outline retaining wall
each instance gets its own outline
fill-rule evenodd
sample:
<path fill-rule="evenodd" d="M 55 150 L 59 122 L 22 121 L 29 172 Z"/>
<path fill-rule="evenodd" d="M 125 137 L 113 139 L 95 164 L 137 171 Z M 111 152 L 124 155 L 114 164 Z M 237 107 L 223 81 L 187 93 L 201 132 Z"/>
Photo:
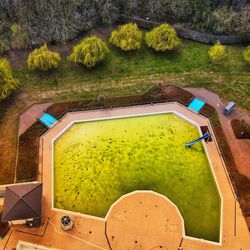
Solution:
<path fill-rule="evenodd" d="M 189 39 L 200 42 L 209 44 L 213 44 L 217 42 L 218 41 L 223 44 L 236 44 L 246 42 L 248 41 L 243 41 L 242 37 L 239 35 L 217 35 L 207 34 L 181 27 L 179 24 L 173 24 L 172 26 L 176 29 L 178 36 L 182 38 Z M 139 27 L 147 29 L 151 29 L 161 24 L 161 23 L 143 19 L 142 18 L 134 17 L 129 17 L 121 14 L 120 18 L 120 22 L 124 23 L 131 22 L 137 23 Z"/>

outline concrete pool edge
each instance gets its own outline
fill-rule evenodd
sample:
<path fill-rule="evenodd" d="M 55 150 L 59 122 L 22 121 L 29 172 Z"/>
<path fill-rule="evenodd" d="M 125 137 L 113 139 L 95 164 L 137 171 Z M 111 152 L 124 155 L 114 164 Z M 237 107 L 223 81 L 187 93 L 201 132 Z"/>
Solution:
<path fill-rule="evenodd" d="M 110 116 L 99 118 L 88 119 L 84 119 L 76 120 L 71 122 L 52 139 L 52 175 L 53 191 L 53 195 L 54 193 L 54 145 L 57 140 L 74 125 L 80 123 L 95 121 L 112 120 L 116 119 L 129 118 L 147 116 L 163 114 L 173 114 L 194 126 L 198 129 L 200 135 L 202 135 L 201 129 L 199 124 L 191 119 L 180 113 L 174 110 L 169 110 L 167 111 L 153 112 L 137 113 L 139 114 L 129 115 Z M 222 226 L 223 220 L 222 222 L 223 214 L 223 199 L 215 174 L 213 170 L 212 163 L 209 157 L 204 141 L 202 141 L 206 156 L 209 164 L 209 168 L 211 172 L 217 188 L 219 194 L 220 200 L 220 209 L 219 242 L 217 242 L 203 239 L 201 240 L 206 241 L 212 244 L 216 244 L 221 245 Z M 185 230 L 185 223 L 183 218 L 177 206 L 167 197 L 166 197 L 171 203 L 175 205 L 179 212 L 182 218 L 183 222 L 183 238 L 187 238 L 195 240 L 199 240 L 199 239 L 191 236 L 187 236 Z M 54 203 L 54 194 L 52 198 L 52 209 L 60 211 L 68 211 L 70 210 L 65 210 L 55 207 Z M 125 194 L 119 198 L 112 204 L 104 218 L 106 219 L 113 204 L 120 200 Z M 86 214 L 82 213 L 83 216 L 93 217 L 97 219 L 102 219 L 102 217 L 91 215 Z M 70 211 L 71 213 L 75 213 L 80 214 L 79 212 Z M 160 194 L 155 192 L 155 195 L 163 196 Z M 145 192 L 148 190 L 140 190 Z M 116 108 L 112 110 L 117 110 Z"/>
<path fill-rule="evenodd" d="M 106 113 L 106 117 L 99 118 L 94 118 L 91 120 L 104 120 L 124 117 L 139 116 L 143 116 L 152 114 L 167 113 L 174 113 L 179 117 L 192 124 L 199 128 L 199 123 L 195 122 L 191 119 L 173 109 L 166 111 L 150 112 L 146 112 L 139 114 L 130 115 L 110 116 L 110 113 L 117 111 L 122 111 L 130 109 L 148 108 L 168 106 L 175 105 L 180 108 L 187 112 L 187 108 L 183 106 L 178 103 L 165 103 L 161 104 L 147 105 L 118 108 L 110 110 L 89 111 L 69 113 L 62 117 L 61 121 L 70 116 L 79 115 L 79 114 L 83 115 L 89 113 L 95 114 Z M 220 227 L 220 239 L 219 243 L 211 241 L 196 238 L 184 235 L 184 237 L 188 239 L 200 241 L 215 245 L 222 245 L 222 235 L 224 224 L 223 226 L 224 220 L 224 201 L 219 182 L 221 181 L 217 177 L 212 160 L 210 158 L 210 153 L 208 153 L 207 145 L 203 141 L 203 144 L 213 175 L 221 200 L 221 204 Z M 75 123 L 80 122 L 89 121 L 92 119 L 83 119 L 77 120 L 73 119 L 73 121 L 69 122 L 65 128 L 58 133 L 53 137 L 52 148 L 52 156 L 53 154 L 53 145 L 54 141 L 58 138 L 71 126 Z M 208 119 L 202 116 L 195 113 L 195 116 L 200 116 L 204 122 L 204 119 L 209 126 L 211 131 L 213 131 L 210 123 Z M 107 215 L 106 215 L 105 219 L 98 217 L 82 214 L 80 216 L 93 218 L 98 220 L 102 220 L 102 221 L 106 219 Z M 56 211 L 65 211 L 60 209 L 54 208 L 53 194 L 51 198 L 52 209 Z M 214 145 L 219 154 L 220 154 L 215 136 Z M 51 130 L 47 131 L 41 138 L 42 143 L 43 145 L 43 139 L 47 134 L 51 132 Z M 79 215 L 78 213 L 67 211 L 67 213 L 71 213 Z M 53 127 L 56 128 L 60 123 L 60 122 Z M 222 165 L 224 164 L 223 160 L 220 158 Z M 229 186 L 232 187 L 229 179 Z M 40 173 L 44 172 L 40 168 Z M 188 112 L 194 113 L 194 112 L 189 110 Z M 226 176 L 228 174 L 225 168 Z M 53 171 L 51 179 L 53 180 Z M 52 180 L 53 189 L 54 189 L 53 181 Z M 233 196 L 235 196 L 232 188 Z M 200 128 L 198 133 L 201 133 Z"/>

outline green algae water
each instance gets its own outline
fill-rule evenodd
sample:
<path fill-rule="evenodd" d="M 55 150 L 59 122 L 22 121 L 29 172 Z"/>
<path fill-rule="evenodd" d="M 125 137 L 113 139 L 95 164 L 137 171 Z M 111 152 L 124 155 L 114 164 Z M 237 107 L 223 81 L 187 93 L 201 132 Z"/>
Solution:
<path fill-rule="evenodd" d="M 186 235 L 218 242 L 220 227 L 220 197 L 202 144 L 198 143 L 189 149 L 185 147 L 185 143 L 200 137 L 197 128 L 173 114 L 152 115 L 78 123 L 74 125 L 55 142 L 54 151 L 54 197 L 55 207 L 63 209 L 96 216 L 104 217 L 112 204 L 122 195 L 137 190 L 152 190 L 166 196 L 177 205 L 184 219 Z"/>

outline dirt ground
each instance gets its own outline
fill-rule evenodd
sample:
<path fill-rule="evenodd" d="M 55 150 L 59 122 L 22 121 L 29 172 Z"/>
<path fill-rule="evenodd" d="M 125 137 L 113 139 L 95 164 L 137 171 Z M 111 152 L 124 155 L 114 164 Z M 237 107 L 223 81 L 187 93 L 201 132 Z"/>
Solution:
<path fill-rule="evenodd" d="M 3 184 L 13 183 L 15 173 L 16 157 L 15 158 L 17 148 L 18 128 L 18 118 L 21 113 L 27 108 L 28 108 L 31 103 L 27 97 L 25 93 L 20 93 L 13 96 L 6 102 L 0 104 L 5 106 L 5 112 L 1 114 L 0 123 L 0 183 Z"/>

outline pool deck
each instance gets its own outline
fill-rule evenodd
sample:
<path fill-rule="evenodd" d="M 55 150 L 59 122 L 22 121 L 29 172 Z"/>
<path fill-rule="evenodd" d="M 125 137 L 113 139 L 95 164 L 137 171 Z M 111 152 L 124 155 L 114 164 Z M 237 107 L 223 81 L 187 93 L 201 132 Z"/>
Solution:
<path fill-rule="evenodd" d="M 225 104 L 223 103 L 218 95 L 206 89 L 202 88 L 188 88 L 187 90 L 189 91 L 215 108 L 219 117 L 222 126 L 229 145 L 231 149 L 231 152 L 236 163 L 237 168 L 240 173 L 244 175 L 250 179 L 250 156 L 249 152 L 250 144 L 250 140 L 244 139 L 237 139 L 234 134 L 233 130 L 231 126 L 231 122 L 233 119 L 244 120 L 250 124 L 250 116 L 246 113 L 238 111 L 240 110 L 235 109 L 230 115 L 226 116 L 223 113 Z M 249 225 L 250 227 L 250 222 Z"/>
<path fill-rule="evenodd" d="M 99 218 L 71 212 L 53 209 L 53 175 L 52 140 L 62 131 L 69 126 L 72 122 L 91 119 L 133 115 L 162 112 L 170 112 L 175 111 L 193 121 L 201 126 L 208 126 L 212 135 L 213 132 L 208 119 L 196 113 L 177 103 L 165 103 L 163 104 L 147 105 L 113 109 L 70 113 L 67 114 L 41 137 L 40 142 L 39 177 L 39 181 L 43 183 L 43 222 L 41 227 L 32 229 L 26 227 L 22 225 L 12 226 L 10 231 L 0 243 L 0 249 L 13 249 L 19 240 L 34 243 L 53 248 L 74 250 L 87 249 L 115 249 L 119 250 L 132 249 L 152 250 L 161 249 L 173 250 L 179 248 L 181 250 L 214 250 L 218 249 L 233 250 L 250 250 L 250 239 L 249 232 L 244 217 L 237 201 L 215 139 L 211 142 L 207 143 L 203 142 L 222 198 L 222 210 L 221 245 L 184 236 L 183 221 L 175 206 L 166 198 L 161 195 L 149 191 L 135 192 L 129 194 L 122 197 L 113 204 L 105 218 Z M 60 217 L 66 214 L 70 215 L 75 223 L 74 228 L 67 234 L 60 229 Z"/>

